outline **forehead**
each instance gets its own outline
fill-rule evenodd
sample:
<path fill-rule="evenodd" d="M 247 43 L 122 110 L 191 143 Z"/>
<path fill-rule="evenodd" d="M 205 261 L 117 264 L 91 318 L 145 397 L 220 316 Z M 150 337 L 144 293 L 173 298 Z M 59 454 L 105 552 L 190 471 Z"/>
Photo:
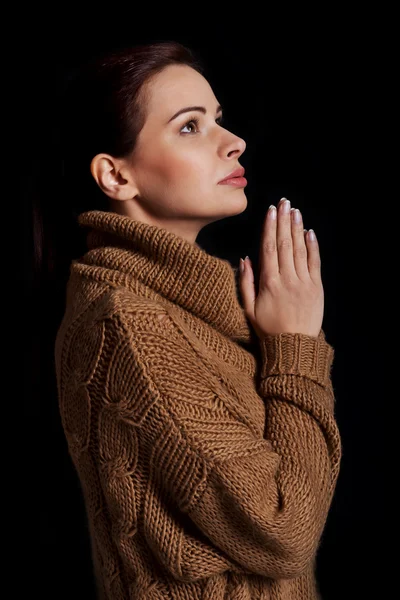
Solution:
<path fill-rule="evenodd" d="M 206 106 L 207 110 L 215 111 L 215 108 L 218 103 L 213 91 L 209 83 L 204 76 L 192 68 L 186 65 L 169 65 L 149 81 L 147 88 L 147 103 L 149 115 L 154 112 L 161 113 L 167 116 L 185 106 L 196 105 L 200 104 Z"/>

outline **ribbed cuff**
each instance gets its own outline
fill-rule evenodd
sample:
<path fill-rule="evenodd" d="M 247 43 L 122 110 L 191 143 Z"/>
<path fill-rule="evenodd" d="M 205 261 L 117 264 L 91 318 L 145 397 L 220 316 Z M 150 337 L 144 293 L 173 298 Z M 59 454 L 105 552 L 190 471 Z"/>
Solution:
<path fill-rule="evenodd" d="M 262 356 L 261 378 L 282 374 L 292 374 L 307 377 L 325 386 L 329 383 L 331 368 L 334 356 L 334 349 L 326 342 L 324 332 L 321 330 L 317 338 L 299 333 L 282 333 L 274 335 L 268 335 L 260 340 L 261 358 Z"/>

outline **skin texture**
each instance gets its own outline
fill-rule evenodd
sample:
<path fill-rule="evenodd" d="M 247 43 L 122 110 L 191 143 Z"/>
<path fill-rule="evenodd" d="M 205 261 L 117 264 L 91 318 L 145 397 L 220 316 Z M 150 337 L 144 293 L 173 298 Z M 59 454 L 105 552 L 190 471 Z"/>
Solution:
<path fill-rule="evenodd" d="M 217 110 L 219 103 L 209 83 L 200 73 L 185 65 L 170 65 L 149 80 L 145 87 L 146 109 L 146 119 L 133 153 L 125 158 L 115 158 L 108 154 L 97 154 L 91 162 L 91 172 L 97 183 L 110 199 L 110 210 L 136 220 L 167 229 L 194 244 L 201 229 L 209 223 L 242 213 L 247 207 L 245 188 L 217 184 L 220 180 L 241 166 L 239 160 L 246 147 L 245 141 L 222 126 L 218 118 L 222 115 Z M 183 113 L 168 123 L 172 116 L 181 109 L 190 106 L 204 106 L 207 112 L 193 111 Z M 198 126 L 192 122 L 193 117 L 199 120 Z"/>

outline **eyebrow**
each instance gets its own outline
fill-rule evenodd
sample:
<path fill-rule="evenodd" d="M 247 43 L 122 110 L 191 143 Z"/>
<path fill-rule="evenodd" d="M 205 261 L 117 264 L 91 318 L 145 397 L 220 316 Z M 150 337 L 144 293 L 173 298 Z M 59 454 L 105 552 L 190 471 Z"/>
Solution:
<path fill-rule="evenodd" d="M 192 106 L 190 107 L 182 108 L 169 119 L 168 123 L 169 123 L 181 114 L 183 113 L 195 111 L 199 111 L 203 113 L 204 115 L 207 112 L 205 107 L 199 106 Z M 219 104 L 216 111 L 217 113 L 222 111 L 222 106 L 220 105 Z"/>

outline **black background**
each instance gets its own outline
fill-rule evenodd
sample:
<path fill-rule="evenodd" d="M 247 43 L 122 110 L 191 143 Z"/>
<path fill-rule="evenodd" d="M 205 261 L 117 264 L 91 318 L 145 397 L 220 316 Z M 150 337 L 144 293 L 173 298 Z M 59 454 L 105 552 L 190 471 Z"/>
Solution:
<path fill-rule="evenodd" d="M 53 367 L 53 341 L 63 300 L 45 279 L 37 285 L 31 272 L 30 201 L 32 188 L 49 186 L 57 203 L 57 179 L 52 177 L 51 128 L 57 118 L 53 94 L 70 70 L 97 53 L 120 46 L 171 39 L 182 42 L 197 52 L 207 67 L 207 76 L 224 110 L 225 125 L 247 141 L 247 149 L 239 160 L 246 170 L 248 207 L 243 214 L 212 224 L 201 232 L 198 239 L 203 248 L 236 264 L 247 253 L 257 265 L 262 222 L 268 206 L 284 196 L 302 211 L 306 228 L 314 228 L 319 239 L 325 295 L 324 332 L 335 353 L 332 378 L 336 395 L 336 415 L 343 442 L 343 458 L 338 484 L 318 553 L 317 577 L 324 600 L 348 598 L 385 598 L 384 588 L 390 580 L 385 571 L 383 515 L 387 509 L 382 468 L 386 424 L 383 420 L 384 392 L 383 359 L 384 333 L 393 324 L 379 305 L 385 291 L 379 254 L 384 230 L 384 197 L 375 195 L 379 159 L 371 162 L 369 154 L 377 122 L 371 95 L 380 85 L 376 64 L 376 34 L 364 37 L 343 14 L 336 22 L 332 15 L 313 15 L 316 20 L 307 27 L 300 20 L 289 27 L 286 18 L 263 18 L 257 13 L 227 21 L 204 6 L 171 9 L 168 20 L 139 17 L 134 10 L 126 17 L 120 6 L 107 7 L 100 25 L 69 14 L 47 15 L 48 27 L 38 22 L 24 34 L 26 95 L 23 107 L 29 117 L 24 124 L 24 146 L 29 165 L 22 175 L 22 193 L 26 228 L 24 276 L 31 294 L 27 317 L 33 326 L 25 408 L 27 454 L 30 458 L 31 492 L 30 531 L 32 577 L 28 589 L 42 598 L 95 598 L 84 509 L 77 478 L 70 461 L 59 418 Z"/>

